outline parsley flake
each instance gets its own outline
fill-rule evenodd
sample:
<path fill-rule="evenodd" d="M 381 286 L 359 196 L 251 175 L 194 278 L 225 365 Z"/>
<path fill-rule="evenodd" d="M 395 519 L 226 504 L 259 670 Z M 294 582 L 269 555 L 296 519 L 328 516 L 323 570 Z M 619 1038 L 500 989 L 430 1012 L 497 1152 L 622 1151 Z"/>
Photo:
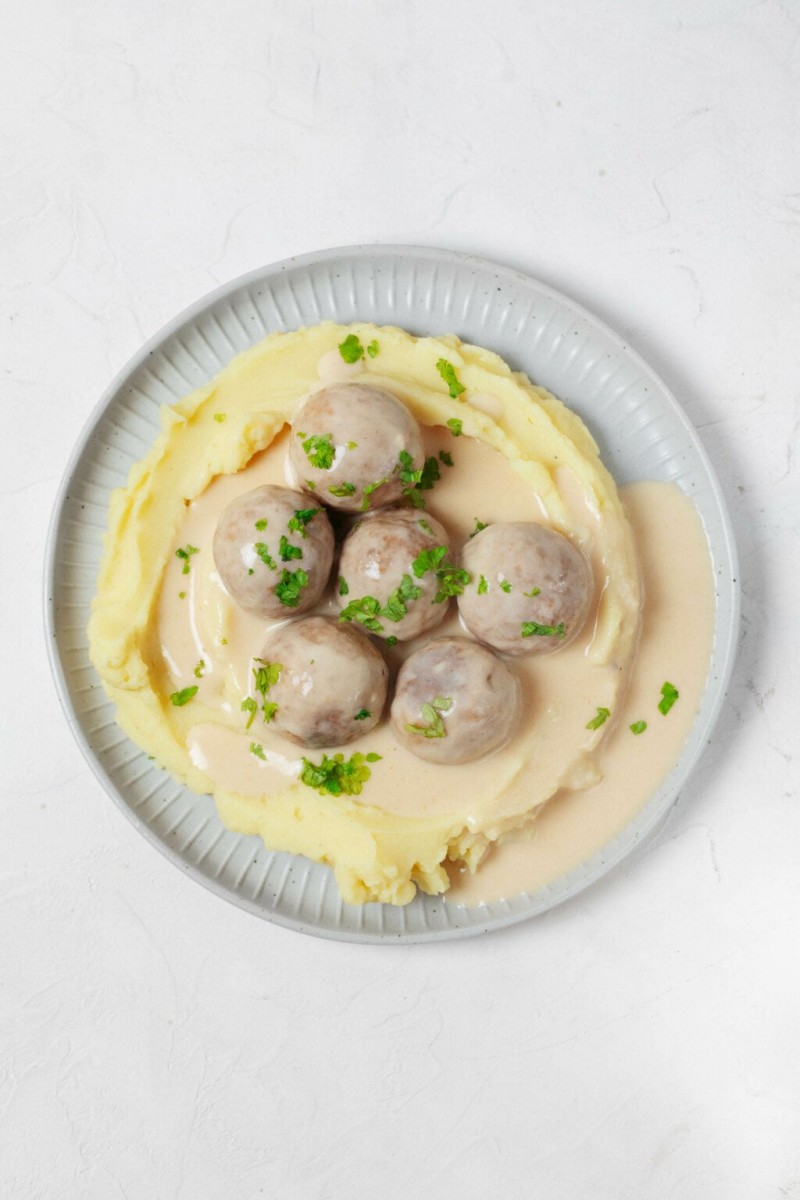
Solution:
<path fill-rule="evenodd" d="M 595 716 L 586 724 L 585 728 L 589 730 L 597 730 L 606 722 L 611 714 L 609 709 L 605 707 L 598 707 Z"/>
<path fill-rule="evenodd" d="M 451 454 L 447 451 L 443 450 L 439 452 L 439 460 L 444 464 L 449 467 L 453 467 L 454 463 Z"/>
<path fill-rule="evenodd" d="M 263 761 L 266 761 L 265 753 L 262 745 L 256 742 L 251 742 L 249 749 L 252 754 Z"/>
<path fill-rule="evenodd" d="M 631 724 L 629 727 L 631 731 L 634 735 L 639 735 L 647 729 L 647 722 L 642 719 Z"/>
<path fill-rule="evenodd" d="M 443 545 L 423 549 L 418 556 L 412 561 L 412 570 L 416 578 L 421 578 L 429 571 L 436 570 L 440 565 L 447 552 L 447 547 Z"/>
<path fill-rule="evenodd" d="M 411 724 L 405 724 L 405 730 L 431 739 L 436 738 L 442 738 L 446 736 L 446 730 L 441 714 L 446 713 L 452 708 L 452 699 L 448 697 L 436 697 L 429 703 L 422 703 L 420 711 L 422 717 L 426 723 L 417 725 Z"/>
<path fill-rule="evenodd" d="M 512 589 L 512 585 L 509 581 L 505 580 L 499 581 L 499 585 L 502 591 L 506 593 L 510 593 Z"/>
<path fill-rule="evenodd" d="M 475 524 L 475 529 L 469 534 L 470 538 L 474 537 L 477 534 L 486 528 L 487 528 L 487 524 L 481 521 L 476 517 L 474 518 Z"/>
<path fill-rule="evenodd" d="M 366 511 L 370 508 L 372 494 L 379 488 L 390 481 L 385 477 L 373 483 L 365 485 L 363 491 L 362 502 L 360 507 L 360 511 Z"/>
<path fill-rule="evenodd" d="M 398 638 L 393 635 L 385 639 L 386 647 L 391 647 L 395 646 L 398 642 Z"/>
<path fill-rule="evenodd" d="M 462 420 L 455 418 L 447 419 L 446 425 L 451 431 L 454 437 L 458 437 L 462 435 L 463 424 Z"/>
<path fill-rule="evenodd" d="M 370 711 L 362 707 L 355 715 L 353 719 L 359 721 L 367 719 L 371 717 Z"/>
<path fill-rule="evenodd" d="M 374 597 L 367 596 L 352 600 L 343 608 L 339 615 L 339 621 L 355 621 L 368 631 L 379 634 L 383 632 L 383 627 L 379 618 L 381 610 L 380 602 Z"/>
<path fill-rule="evenodd" d="M 401 579 L 400 586 L 391 593 L 381 611 L 381 615 L 391 621 L 396 623 L 400 621 L 406 616 L 409 603 L 419 598 L 422 594 L 422 589 L 414 584 L 410 575 L 404 574 Z"/>
<path fill-rule="evenodd" d="M 182 574 L 190 574 L 190 558 L 199 552 L 199 548 L 188 544 L 185 548 L 180 548 L 176 550 L 175 555 L 183 561 Z"/>
<path fill-rule="evenodd" d="M 368 764 L 380 760 L 380 756 L 373 753 L 366 755 L 354 753 L 347 761 L 340 752 L 331 757 L 324 754 L 320 763 L 314 763 L 304 757 L 300 781 L 324 795 L 360 795 L 363 785 L 372 776 Z"/>
<path fill-rule="evenodd" d="M 537 587 L 533 587 L 531 591 L 522 593 L 524 596 L 532 598 L 540 594 L 541 594 L 541 589 Z"/>
<path fill-rule="evenodd" d="M 267 528 L 268 522 L 267 518 L 262 518 L 254 522 L 255 528 L 259 531 L 263 532 Z"/>
<path fill-rule="evenodd" d="M 526 638 L 532 636 L 555 636 L 562 639 L 566 635 L 566 630 L 563 623 L 553 626 L 544 625 L 533 621 L 523 622 L 521 629 L 521 637 Z"/>
<path fill-rule="evenodd" d="M 316 508 L 301 510 L 296 510 L 293 516 L 288 522 L 288 528 L 289 532 L 298 532 L 304 540 L 307 536 L 306 527 L 314 518 L 319 513 L 320 509 Z"/>
<path fill-rule="evenodd" d="M 198 663 L 194 669 L 194 676 L 199 679 L 203 678 L 204 673 L 206 668 L 205 660 L 201 658 Z"/>
<path fill-rule="evenodd" d="M 170 695 L 170 699 L 172 704 L 177 707 L 181 707 L 188 703 L 198 692 L 198 686 L 194 685 L 175 692 Z"/>
<path fill-rule="evenodd" d="M 184 591 L 180 591 L 178 594 L 180 599 L 184 599 L 185 598 L 187 593 Z"/>
<path fill-rule="evenodd" d="M 340 576 L 338 582 L 338 593 L 341 597 L 349 594 L 349 586 L 346 581 L 344 577 Z"/>
<path fill-rule="evenodd" d="M 679 691 L 669 682 L 665 682 L 662 687 L 661 692 L 662 698 L 658 705 L 659 711 L 666 716 L 674 704 L 679 697 Z"/>
<path fill-rule="evenodd" d="M 364 349 L 357 335 L 353 334 L 349 334 L 338 346 L 339 351 L 342 358 L 345 362 L 351 364 L 361 360 L 364 356 Z"/>
<path fill-rule="evenodd" d="M 249 714 L 249 716 L 245 728 L 249 730 L 258 710 L 258 706 L 255 700 L 251 697 L 246 697 L 241 703 L 240 710 Z"/>
<path fill-rule="evenodd" d="M 277 569 L 275 561 L 270 554 L 267 545 L 262 542 L 257 542 L 254 546 L 256 553 L 264 565 L 273 570 Z"/>
<path fill-rule="evenodd" d="M 286 569 L 282 570 L 280 580 L 273 591 L 281 603 L 288 607 L 298 607 L 301 592 L 308 585 L 308 574 L 299 567 L 295 572 L 291 572 Z"/>
<path fill-rule="evenodd" d="M 214 413 L 213 416 L 214 421 L 218 423 L 223 423 L 226 419 L 226 413 Z"/>
<path fill-rule="evenodd" d="M 335 455 L 335 451 L 331 435 L 325 434 L 323 435 L 311 435 L 302 442 L 302 447 L 311 465 L 319 470 L 328 470 L 332 467 Z"/>
<path fill-rule="evenodd" d="M 264 722 L 270 722 L 278 710 L 278 704 L 267 699 L 270 690 L 279 680 L 284 665 L 257 658 L 253 660 L 257 665 L 253 667 L 254 685 L 256 692 L 260 694 L 262 700 L 261 709 Z M 247 711 L 250 715 L 246 728 L 250 728 L 257 702 L 249 698 L 240 705 L 242 711 Z"/>
<path fill-rule="evenodd" d="M 478 594 L 487 594 L 489 590 L 489 586 L 487 581 L 484 575 L 481 575 L 479 581 L 477 588 Z"/>
<path fill-rule="evenodd" d="M 366 352 L 369 357 L 373 359 L 376 357 L 379 351 L 379 343 L 374 339 L 366 346 Z"/>
<path fill-rule="evenodd" d="M 302 549 L 298 546 L 289 543 L 285 535 L 281 535 L 279 546 L 279 552 L 281 560 L 285 562 L 297 559 L 302 559 L 303 555 Z"/>
<path fill-rule="evenodd" d="M 332 485 L 328 490 L 330 494 L 339 497 L 345 497 L 354 495 L 356 490 L 355 484 L 351 482 L 344 482 L 337 485 Z"/>
<path fill-rule="evenodd" d="M 447 384 L 451 398 L 456 398 L 463 393 L 466 389 L 458 380 L 453 364 L 441 357 L 436 364 L 436 368 L 445 383 Z"/>

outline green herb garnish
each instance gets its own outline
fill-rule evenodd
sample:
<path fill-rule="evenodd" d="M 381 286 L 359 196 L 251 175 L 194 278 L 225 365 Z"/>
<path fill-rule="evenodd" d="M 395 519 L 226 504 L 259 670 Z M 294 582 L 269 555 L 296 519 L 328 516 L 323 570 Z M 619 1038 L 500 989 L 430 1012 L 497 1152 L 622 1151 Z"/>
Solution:
<path fill-rule="evenodd" d="M 265 753 L 262 745 L 252 741 L 249 748 L 251 753 L 263 761 L 266 761 Z"/>
<path fill-rule="evenodd" d="M 421 716 L 427 724 L 405 724 L 405 730 L 431 739 L 436 738 L 442 738 L 446 736 L 446 730 L 441 714 L 449 711 L 452 706 L 452 700 L 448 697 L 436 697 L 429 703 L 421 704 Z"/>
<path fill-rule="evenodd" d="M 357 335 L 351 333 L 338 346 L 341 357 L 347 363 L 352 364 L 362 359 L 364 355 L 364 349 Z"/>
<path fill-rule="evenodd" d="M 270 690 L 279 680 L 283 667 L 281 663 L 272 663 L 257 657 L 254 661 L 257 665 L 253 669 L 254 683 L 255 689 L 260 695 L 262 699 L 261 709 L 264 722 L 270 722 L 279 708 L 275 702 L 266 699 Z M 252 706 L 243 700 L 241 710 L 250 712 L 251 716 L 246 727 L 249 728 L 252 721 Z"/>
<path fill-rule="evenodd" d="M 645 731 L 647 728 L 647 722 L 642 719 L 631 724 L 629 727 L 633 734 L 638 735 Z"/>
<path fill-rule="evenodd" d="M 203 678 L 206 666 L 205 660 L 201 658 L 198 663 L 194 669 L 194 676 L 199 679 Z"/>
<path fill-rule="evenodd" d="M 389 481 L 387 477 L 366 485 L 363 490 L 362 502 L 360 507 L 360 511 L 366 511 L 370 508 L 372 494 L 378 489 Z"/>
<path fill-rule="evenodd" d="M 531 591 L 522 593 L 525 597 L 529 597 L 531 598 L 541 594 L 541 589 L 535 586 Z"/>
<path fill-rule="evenodd" d="M 447 547 L 443 545 L 423 549 L 418 556 L 412 561 L 412 570 L 416 578 L 421 578 L 429 571 L 436 570 L 440 565 L 447 552 Z"/>
<path fill-rule="evenodd" d="M 466 389 L 458 380 L 453 364 L 441 357 L 436 364 L 436 368 L 445 383 L 447 384 L 451 398 L 456 398 L 463 393 Z"/>
<path fill-rule="evenodd" d="M 370 718 L 371 714 L 369 710 L 363 708 L 358 711 L 355 715 L 353 719 L 359 721 L 364 720 Z"/>
<path fill-rule="evenodd" d="M 311 465 L 319 470 L 328 470 L 332 467 L 335 455 L 335 450 L 330 433 L 322 435 L 311 435 L 302 442 L 302 446 Z"/>
<path fill-rule="evenodd" d="M 677 699 L 679 698 L 679 692 L 670 682 L 666 682 L 662 685 L 661 694 L 662 698 L 658 705 L 659 710 L 663 715 L 667 715 Z"/>
<path fill-rule="evenodd" d="M 193 685 L 171 694 L 170 699 L 174 706 L 181 707 L 190 701 L 198 693 L 198 685 Z"/>
<path fill-rule="evenodd" d="M 296 510 L 293 516 L 288 522 L 288 528 L 289 532 L 298 532 L 302 538 L 306 539 L 306 527 L 314 518 L 319 513 L 320 509 L 316 508 L 301 510 Z"/>
<path fill-rule="evenodd" d="M 214 421 L 218 423 L 223 423 L 226 419 L 226 413 L 214 413 L 213 416 Z"/>
<path fill-rule="evenodd" d="M 463 424 L 462 420 L 455 418 L 447 419 L 446 425 L 451 431 L 454 437 L 459 437 L 462 433 Z"/>
<path fill-rule="evenodd" d="M 308 574 L 299 567 L 295 572 L 291 572 L 284 568 L 281 573 L 281 578 L 273 591 L 281 603 L 288 607 L 298 607 L 301 592 L 308 585 Z"/>
<path fill-rule="evenodd" d="M 388 598 L 385 605 L 381 610 L 381 615 L 393 622 L 397 623 L 407 615 L 408 604 L 419 598 L 422 594 L 422 589 L 414 584 L 411 576 L 403 574 L 399 587 L 392 592 Z"/>
<path fill-rule="evenodd" d="M 448 598 L 462 594 L 466 585 L 470 582 L 471 576 L 466 570 L 445 562 L 435 572 L 439 586 L 437 592 L 433 598 L 433 603 L 441 603 Z"/>
<path fill-rule="evenodd" d="M 187 593 L 184 591 L 180 591 L 178 594 L 180 599 L 184 599 L 185 598 Z"/>
<path fill-rule="evenodd" d="M 419 519 L 417 523 L 422 530 L 432 536 L 434 536 L 434 532 L 431 527 L 427 520 L 423 518 L 424 519 Z"/>
<path fill-rule="evenodd" d="M 261 518 L 254 523 L 256 530 L 263 532 L 267 528 L 268 522 L 267 518 Z"/>
<path fill-rule="evenodd" d="M 356 490 L 355 484 L 351 482 L 343 482 L 343 483 L 329 487 L 328 491 L 331 494 L 338 497 L 346 497 L 354 495 Z"/>
<path fill-rule="evenodd" d="M 435 456 L 428 457 L 421 468 L 413 469 L 413 458 L 407 451 L 403 450 L 398 455 L 399 474 L 403 487 L 403 494 L 409 498 L 414 506 L 418 508 L 424 508 L 425 504 L 420 492 L 431 489 L 441 477 L 438 461 Z"/>
<path fill-rule="evenodd" d="M 285 535 L 281 535 L 279 546 L 279 554 L 282 561 L 285 562 L 297 559 L 302 559 L 303 553 L 302 548 L 289 543 Z"/>
<path fill-rule="evenodd" d="M 443 450 L 439 452 L 439 460 L 444 464 L 449 467 L 453 467 L 454 463 L 451 454 L 448 452 Z"/>
<path fill-rule="evenodd" d="M 522 623 L 521 632 L 521 637 L 526 638 L 532 636 L 555 636 L 562 639 L 566 633 L 564 624 L 560 623 L 556 626 L 543 625 L 533 621 Z"/>
<path fill-rule="evenodd" d="M 393 635 L 385 638 L 385 643 L 387 647 L 391 647 L 395 646 L 398 642 L 398 638 Z"/>
<path fill-rule="evenodd" d="M 474 518 L 475 524 L 475 529 L 469 534 L 470 538 L 474 537 L 477 534 L 486 528 L 487 528 L 487 524 L 481 521 L 476 517 Z"/>
<path fill-rule="evenodd" d="M 381 604 L 375 597 L 367 596 L 350 601 L 342 610 L 339 615 L 339 621 L 355 621 L 371 633 L 383 633 L 383 627 L 379 618 L 381 611 Z"/>
<path fill-rule="evenodd" d="M 512 589 L 512 585 L 509 581 L 505 580 L 499 581 L 499 586 L 504 593 L 510 593 Z"/>
<path fill-rule="evenodd" d="M 374 339 L 366 346 L 366 352 L 370 358 L 374 359 L 379 351 L 379 346 L 378 341 Z"/>
<path fill-rule="evenodd" d="M 486 594 L 489 590 L 489 586 L 485 576 L 481 575 L 479 581 L 477 588 L 478 594 Z"/>
<path fill-rule="evenodd" d="M 338 593 L 341 597 L 349 594 L 349 586 L 344 578 L 345 577 L 340 576 L 338 582 Z"/>
<path fill-rule="evenodd" d="M 264 565 L 273 570 L 277 569 L 275 561 L 270 554 L 267 545 L 262 542 L 257 542 L 254 546 L 256 553 Z"/>
<path fill-rule="evenodd" d="M 245 728 L 249 730 L 258 710 L 258 706 L 255 700 L 251 697 L 246 697 L 241 703 L 240 710 L 248 713 L 249 715 Z"/>
<path fill-rule="evenodd" d="M 595 716 L 586 724 L 585 728 L 589 730 L 595 730 L 600 728 L 607 720 L 611 714 L 609 709 L 605 707 L 598 707 Z"/>
<path fill-rule="evenodd" d="M 320 763 L 314 763 L 303 757 L 303 769 L 300 775 L 301 782 L 316 790 L 322 795 L 357 795 L 361 793 L 363 784 L 369 780 L 371 773 L 368 763 L 379 761 L 381 756 L 371 753 L 366 756 L 360 753 L 355 753 L 346 761 L 343 754 L 339 753 L 330 758 L 324 754 Z"/>
<path fill-rule="evenodd" d="M 183 561 L 182 574 L 190 574 L 190 558 L 199 552 L 199 548 L 188 544 L 185 548 L 180 548 L 176 550 L 175 555 Z"/>

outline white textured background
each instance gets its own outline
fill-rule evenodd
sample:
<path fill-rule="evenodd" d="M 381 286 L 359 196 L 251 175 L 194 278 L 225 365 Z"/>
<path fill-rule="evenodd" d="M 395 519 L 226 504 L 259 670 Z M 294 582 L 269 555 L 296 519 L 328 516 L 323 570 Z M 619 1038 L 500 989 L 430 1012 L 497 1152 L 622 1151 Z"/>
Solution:
<path fill-rule="evenodd" d="M 800 377 L 800 6 L 792 0 L 427 0 L 167 0 L 28 0 L 5 11 L 0 49 L 0 367 L 3 596 L 0 849 L 0 1197 L 4 1200 L 214 1200 L 218 1198 L 499 1200 L 723 1200 L 800 1198 L 800 816 L 798 812 L 798 440 Z M 451 945 L 359 947 L 307 939 L 246 916 L 185 879 L 136 834 L 100 789 L 72 742 L 50 683 L 41 629 L 41 567 L 48 514 L 70 447 L 105 384 L 147 335 L 214 285 L 262 263 L 326 246 L 369 241 L 415 242 L 472 251 L 527 270 L 577 298 L 627 336 L 673 387 L 705 440 L 732 511 L 743 565 L 742 650 L 718 735 L 657 844 L 563 909 L 504 933 Z"/>

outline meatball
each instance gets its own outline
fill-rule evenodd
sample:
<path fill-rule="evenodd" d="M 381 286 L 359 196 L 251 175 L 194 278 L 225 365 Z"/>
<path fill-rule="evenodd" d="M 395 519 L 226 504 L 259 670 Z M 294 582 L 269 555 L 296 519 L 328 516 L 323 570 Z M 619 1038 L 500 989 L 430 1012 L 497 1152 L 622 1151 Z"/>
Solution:
<path fill-rule="evenodd" d="M 342 610 L 340 620 L 354 620 L 373 633 L 402 641 L 411 639 L 438 625 L 446 614 L 448 597 L 443 588 L 449 572 L 457 577 L 462 573 L 449 563 L 449 541 L 445 530 L 435 518 L 415 510 L 392 509 L 368 516 L 358 523 L 343 543 L 339 566 L 338 604 Z"/>
<path fill-rule="evenodd" d="M 521 711 L 521 690 L 518 682 L 507 666 L 488 649 L 465 638 L 443 637 L 432 640 L 408 658 L 399 672 L 391 714 L 392 728 L 400 743 L 417 756 L 428 761 L 444 764 L 464 763 L 486 755 L 508 740 L 515 728 Z"/>
<path fill-rule="evenodd" d="M 281 618 L 306 611 L 318 602 L 328 582 L 334 551 L 333 531 L 324 509 L 309 505 L 308 497 L 285 487 L 266 485 L 235 498 L 223 511 L 214 534 L 213 555 L 217 570 L 231 598 L 245 610 L 266 618 Z"/>
<path fill-rule="evenodd" d="M 301 406 L 294 419 L 289 455 L 298 484 L 327 505 L 349 512 L 365 511 L 397 501 L 403 490 L 400 470 L 419 470 L 425 460 L 419 427 L 404 405 L 389 392 L 367 383 L 339 383 L 325 388 L 313 395 Z"/>
<path fill-rule="evenodd" d="M 313 616 L 284 624 L 272 632 L 254 664 L 254 685 L 252 699 L 271 729 L 296 744 L 314 748 L 324 748 L 346 744 L 372 729 L 380 720 L 386 700 L 388 669 L 382 656 L 366 636 L 356 629 L 339 625 L 333 618 Z"/>
<path fill-rule="evenodd" d="M 579 634 L 589 612 L 593 590 L 592 570 L 586 556 L 563 534 L 531 521 L 491 524 L 469 540 L 462 551 L 462 562 L 472 579 L 458 600 L 462 620 L 472 634 L 498 651 L 512 655 L 549 653 L 565 646 Z"/>

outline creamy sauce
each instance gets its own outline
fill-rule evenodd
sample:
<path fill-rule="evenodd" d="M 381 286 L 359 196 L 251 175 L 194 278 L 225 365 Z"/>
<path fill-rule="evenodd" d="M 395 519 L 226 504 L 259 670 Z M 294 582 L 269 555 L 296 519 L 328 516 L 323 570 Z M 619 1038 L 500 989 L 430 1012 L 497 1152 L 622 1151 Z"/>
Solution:
<path fill-rule="evenodd" d="M 639 646 L 628 691 L 596 758 L 604 778 L 588 791 L 561 790 L 541 809 L 525 840 L 507 841 L 491 849 L 475 875 L 453 867 L 447 902 L 470 905 L 497 900 L 542 887 L 588 859 L 616 836 L 645 805 L 677 760 L 694 721 L 705 686 L 713 638 L 714 590 L 707 543 L 699 516 L 688 498 L 673 484 L 639 483 L 620 490 L 636 538 L 644 584 L 644 604 Z M 657 709 L 665 680 L 676 686 L 681 696 L 666 716 Z M 638 736 L 630 732 L 631 723 L 646 720 L 648 728 Z"/>
<path fill-rule="evenodd" d="M 269 631 L 279 623 L 248 615 L 228 597 L 214 567 L 211 546 L 220 512 L 233 497 L 266 483 L 284 483 L 288 429 L 236 475 L 220 477 L 188 508 L 177 545 L 197 547 L 187 577 L 178 558 L 170 568 L 159 601 L 158 632 L 171 690 L 197 684 L 199 701 L 225 715 L 229 728 L 205 720 L 193 728 L 187 740 L 191 761 L 224 790 L 246 795 L 270 794 L 299 775 L 303 752 L 258 720 L 245 735 L 240 701 L 251 692 L 251 658 L 259 656 Z M 592 741 L 584 732 L 598 705 L 608 704 L 619 679 L 616 664 L 596 664 L 593 652 L 595 613 L 576 641 L 553 655 L 516 658 L 511 667 L 523 686 L 523 716 L 504 746 L 486 758 L 459 766 L 442 766 L 421 761 L 396 742 L 387 719 L 364 737 L 326 752 L 381 754 L 362 798 L 385 811 L 410 818 L 459 812 L 470 830 L 529 811 L 531 793 L 548 795 L 564 783 L 580 787 L 597 781 L 596 768 L 587 757 L 574 761 L 576 740 Z M 477 440 L 436 427 L 423 430 L 426 454 L 450 451 L 455 466 L 441 465 L 442 478 L 428 495 L 428 509 L 448 530 L 454 552 L 475 528 L 475 521 L 544 520 L 547 515 L 539 499 L 504 456 Z M 602 597 L 604 578 L 596 514 L 587 509 L 582 492 L 562 469 L 558 485 L 570 509 L 576 534 L 594 563 L 596 597 Z M 430 635 L 465 634 L 453 601 L 446 618 Z M 417 642 L 386 651 L 391 666 L 396 668 Z M 339 613 L 331 596 L 314 611 Z M 264 751 L 265 761 L 251 752 L 253 743 Z"/>

